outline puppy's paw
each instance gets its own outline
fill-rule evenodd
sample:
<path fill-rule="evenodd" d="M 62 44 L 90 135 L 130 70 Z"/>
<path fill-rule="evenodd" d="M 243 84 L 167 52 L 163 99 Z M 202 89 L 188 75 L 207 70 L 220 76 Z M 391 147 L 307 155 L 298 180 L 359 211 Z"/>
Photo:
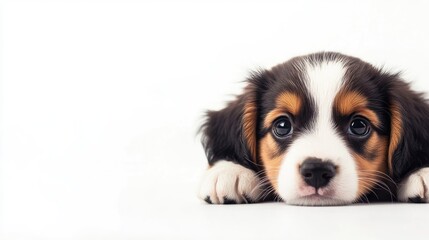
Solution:
<path fill-rule="evenodd" d="M 242 166 L 228 161 L 220 161 L 207 170 L 202 180 L 199 191 L 199 197 L 208 203 L 219 204 L 226 204 L 245 203 L 256 202 L 261 194 L 260 185 L 260 181 L 253 171 Z"/>
<path fill-rule="evenodd" d="M 429 192 L 428 188 L 429 184 L 429 168 L 422 168 L 413 173 L 402 181 L 398 187 L 398 199 L 403 202 L 427 203 L 429 202 Z"/>

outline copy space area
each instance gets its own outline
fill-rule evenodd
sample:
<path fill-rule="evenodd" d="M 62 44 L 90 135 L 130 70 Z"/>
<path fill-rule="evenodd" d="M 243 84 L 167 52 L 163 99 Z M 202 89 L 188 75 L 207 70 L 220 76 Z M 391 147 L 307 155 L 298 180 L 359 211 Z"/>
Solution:
<path fill-rule="evenodd" d="M 337 207 L 299 207 L 276 203 L 219 206 L 203 204 L 196 196 L 199 180 L 207 165 L 197 132 L 206 109 L 219 109 L 241 91 L 243 83 L 251 70 L 270 67 L 296 56 L 318 51 L 337 51 L 354 56 L 392 71 L 402 71 L 405 79 L 412 82 L 413 89 L 429 92 L 429 18 L 427 1 L 128 1 L 6 1 L 2 1 L 0 114 L 0 239 L 6 239 L 312 239 L 423 239 L 428 236 L 429 204 L 366 204 Z"/>

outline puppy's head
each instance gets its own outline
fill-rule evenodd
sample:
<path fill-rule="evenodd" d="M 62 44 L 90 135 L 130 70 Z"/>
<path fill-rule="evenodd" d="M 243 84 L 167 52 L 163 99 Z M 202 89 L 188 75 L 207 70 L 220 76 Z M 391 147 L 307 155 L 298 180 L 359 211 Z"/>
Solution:
<path fill-rule="evenodd" d="M 388 157 L 390 133 L 389 114 L 389 105 L 385 90 L 376 79 L 382 77 L 381 73 L 368 64 L 357 59 L 336 54 L 325 53 L 296 58 L 273 68 L 270 72 L 274 80 L 263 96 L 261 110 L 261 123 L 259 127 L 259 156 L 265 170 L 266 176 L 278 194 L 288 203 L 310 205 L 341 204 L 355 201 L 373 188 L 378 181 L 377 177 L 388 171 Z"/>
<path fill-rule="evenodd" d="M 333 205 L 351 203 L 357 201 L 368 193 L 384 179 L 399 176 L 406 166 L 404 159 L 414 147 L 404 136 L 403 128 L 412 123 L 403 118 L 407 102 L 407 94 L 419 102 L 423 102 L 394 74 L 388 74 L 356 58 L 334 53 L 318 53 L 292 59 L 269 70 L 260 72 L 251 78 L 245 93 L 223 110 L 225 116 L 222 125 L 234 121 L 237 135 L 231 136 L 216 143 L 211 135 L 220 134 L 220 131 L 206 132 L 209 138 L 205 148 L 215 156 L 218 151 L 228 152 L 227 147 L 234 141 L 232 161 L 241 157 L 240 163 L 253 161 L 253 168 L 261 167 L 267 180 L 278 195 L 288 204 L 311 205 Z M 221 131 L 230 131 L 224 125 Z M 228 158 L 227 154 L 221 158 Z"/>

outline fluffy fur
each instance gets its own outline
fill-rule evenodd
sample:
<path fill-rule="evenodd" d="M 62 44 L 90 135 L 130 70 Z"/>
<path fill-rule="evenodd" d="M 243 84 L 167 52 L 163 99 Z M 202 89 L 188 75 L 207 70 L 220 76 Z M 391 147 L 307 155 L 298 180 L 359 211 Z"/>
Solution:
<path fill-rule="evenodd" d="M 202 126 L 203 142 L 209 165 L 200 188 L 199 197 L 209 203 L 246 203 L 270 200 L 281 200 L 289 204 L 304 205 L 336 205 L 377 200 L 421 202 L 429 202 L 428 184 L 429 178 L 429 106 L 421 95 L 415 92 L 396 74 L 386 72 L 356 58 L 337 53 L 323 52 L 294 58 L 271 69 L 253 73 L 243 93 L 221 110 L 208 112 L 206 123 Z"/>

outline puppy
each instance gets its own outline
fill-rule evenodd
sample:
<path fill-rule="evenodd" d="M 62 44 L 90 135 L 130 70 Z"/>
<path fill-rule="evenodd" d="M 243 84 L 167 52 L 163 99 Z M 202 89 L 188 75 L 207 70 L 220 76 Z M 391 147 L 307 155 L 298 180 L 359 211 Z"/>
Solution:
<path fill-rule="evenodd" d="M 294 58 L 271 69 L 255 72 L 248 80 L 243 93 L 221 110 L 208 112 L 206 120 L 202 127 L 202 141 L 209 164 L 201 183 L 199 197 L 209 203 L 218 204 L 247 203 L 271 200 L 279 200 L 296 205 L 339 205 L 377 200 L 412 202 L 429 202 L 429 107 L 422 95 L 411 90 L 408 84 L 403 81 L 397 73 L 388 73 L 357 58 L 331 52 L 323 52 Z"/>

